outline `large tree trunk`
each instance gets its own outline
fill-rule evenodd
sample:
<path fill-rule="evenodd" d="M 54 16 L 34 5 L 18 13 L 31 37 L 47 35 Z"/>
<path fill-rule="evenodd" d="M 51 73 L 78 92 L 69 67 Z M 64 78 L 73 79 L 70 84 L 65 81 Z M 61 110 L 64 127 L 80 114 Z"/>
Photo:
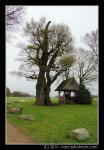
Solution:
<path fill-rule="evenodd" d="M 51 104 L 50 95 L 49 97 L 50 91 L 50 86 L 51 85 L 47 84 L 45 75 L 46 71 L 45 69 L 46 69 L 45 67 L 47 66 L 48 56 L 48 27 L 51 22 L 49 21 L 46 26 L 44 30 L 44 34 L 43 45 L 43 50 L 40 66 L 40 70 L 37 81 L 36 90 L 36 104 L 39 105 L 49 105 Z"/>
<path fill-rule="evenodd" d="M 50 94 L 50 86 L 47 86 L 45 75 L 45 72 L 41 71 L 40 71 L 37 82 L 36 89 L 36 103 L 34 104 L 41 105 L 51 105 L 51 102 L 49 94 Z"/>

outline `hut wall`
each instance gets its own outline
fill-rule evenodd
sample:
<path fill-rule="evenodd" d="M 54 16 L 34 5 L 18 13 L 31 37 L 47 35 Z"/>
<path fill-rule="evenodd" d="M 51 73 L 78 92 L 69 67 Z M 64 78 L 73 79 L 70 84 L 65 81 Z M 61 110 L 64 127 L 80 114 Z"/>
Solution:
<path fill-rule="evenodd" d="M 65 102 L 65 97 L 63 96 L 59 96 L 59 102 L 60 104 L 64 104 Z"/>
<path fill-rule="evenodd" d="M 65 103 L 68 104 L 75 103 L 75 101 L 76 97 L 72 97 L 68 96 L 70 97 L 65 98 Z"/>

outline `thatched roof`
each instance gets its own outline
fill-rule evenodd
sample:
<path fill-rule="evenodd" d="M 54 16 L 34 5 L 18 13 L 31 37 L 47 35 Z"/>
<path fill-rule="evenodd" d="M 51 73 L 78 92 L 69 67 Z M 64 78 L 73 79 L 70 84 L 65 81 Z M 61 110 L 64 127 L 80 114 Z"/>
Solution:
<path fill-rule="evenodd" d="M 64 90 L 68 91 L 68 90 L 72 91 L 79 90 L 77 81 L 76 81 L 74 77 L 72 78 L 71 78 L 67 80 L 62 81 L 60 85 L 57 87 L 55 91 L 66 91 Z"/>

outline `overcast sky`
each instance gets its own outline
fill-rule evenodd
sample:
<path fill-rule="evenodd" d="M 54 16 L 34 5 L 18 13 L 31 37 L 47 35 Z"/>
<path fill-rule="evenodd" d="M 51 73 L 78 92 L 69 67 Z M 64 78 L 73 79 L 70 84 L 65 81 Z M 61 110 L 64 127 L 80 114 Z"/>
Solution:
<path fill-rule="evenodd" d="M 97 29 L 98 27 L 98 6 L 25 6 L 26 8 L 24 18 L 22 25 L 21 24 L 17 33 L 15 33 L 15 32 L 11 34 L 11 42 L 6 42 L 6 86 L 8 86 L 9 87 L 11 91 L 17 90 L 27 92 L 31 94 L 35 95 L 36 90 L 35 89 L 36 81 L 27 81 L 26 79 L 22 78 L 18 78 L 10 74 L 11 71 L 17 71 L 20 65 L 20 63 L 16 61 L 15 60 L 20 50 L 16 46 L 16 44 L 23 41 L 24 39 L 23 35 L 22 34 L 22 29 L 25 23 L 26 22 L 30 21 L 32 17 L 33 19 L 37 21 L 42 17 L 46 17 L 47 21 L 49 20 L 53 23 L 59 23 L 57 24 L 63 23 L 68 25 L 71 30 L 74 40 L 75 47 L 82 47 L 87 48 L 80 39 L 87 33 Z M 98 94 L 98 82 L 94 83 L 90 90 L 91 90 L 92 94 Z M 57 92 L 54 92 L 55 89 L 60 82 L 58 80 L 52 85 L 51 92 L 51 96 L 57 95 Z"/>

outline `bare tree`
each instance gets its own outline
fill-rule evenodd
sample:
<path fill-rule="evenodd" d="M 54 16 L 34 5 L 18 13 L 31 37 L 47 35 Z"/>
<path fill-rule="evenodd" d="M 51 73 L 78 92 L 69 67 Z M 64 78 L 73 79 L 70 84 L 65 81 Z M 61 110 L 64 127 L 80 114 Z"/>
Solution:
<path fill-rule="evenodd" d="M 80 48 L 81 49 L 77 50 L 76 57 L 77 58 L 76 65 L 76 70 L 75 70 L 77 74 L 78 80 L 79 78 L 79 83 L 80 85 L 84 84 L 89 83 L 96 80 L 97 79 L 97 75 L 95 69 L 95 62 L 94 64 L 93 59 L 90 51 L 85 51 L 84 49 Z"/>
<path fill-rule="evenodd" d="M 98 52 L 99 48 L 98 33 L 98 30 L 94 31 L 90 32 L 92 33 L 87 33 L 83 38 L 83 42 L 88 45 L 89 49 L 90 48 L 91 51 L 92 49 L 92 54 L 93 60 L 95 64 L 96 68 L 95 66 L 96 71 L 98 71 L 98 60 L 99 56 Z"/>
<path fill-rule="evenodd" d="M 19 23 L 20 25 L 21 20 L 22 21 L 24 10 L 23 6 L 13 6 L 10 5 L 6 6 L 5 16 L 6 28 L 7 30 L 10 29 L 8 30 L 16 28 Z"/>
<path fill-rule="evenodd" d="M 52 84 L 63 71 L 65 71 L 65 69 L 62 69 L 61 65 L 58 64 L 59 60 L 62 55 L 69 54 L 70 52 L 73 48 L 73 42 L 71 33 L 67 25 L 63 25 L 55 24 L 51 25 L 51 21 L 46 22 L 45 18 L 42 18 L 38 21 L 40 22 L 37 22 L 33 20 L 29 23 L 27 23 L 25 28 L 24 31 L 26 38 L 27 36 L 28 42 L 25 44 L 20 44 L 21 46 L 21 52 L 19 58 L 19 60 L 23 62 L 20 72 L 18 72 L 19 75 L 25 77 L 29 79 L 37 79 L 36 90 L 36 104 L 41 105 L 47 105 L 51 104 L 50 95 L 49 97 L 50 92 L 50 88 Z"/>

